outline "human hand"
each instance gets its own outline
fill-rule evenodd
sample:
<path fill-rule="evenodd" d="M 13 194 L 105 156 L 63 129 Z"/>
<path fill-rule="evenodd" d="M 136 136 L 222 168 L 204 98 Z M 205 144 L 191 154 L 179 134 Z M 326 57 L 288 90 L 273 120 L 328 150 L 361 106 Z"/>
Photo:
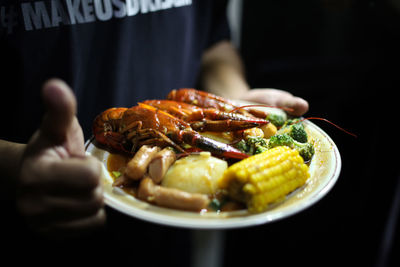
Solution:
<path fill-rule="evenodd" d="M 288 111 L 289 114 L 296 116 L 300 116 L 304 114 L 308 111 L 309 106 L 307 101 L 301 98 L 294 96 L 286 91 L 275 89 L 271 89 L 253 89 L 248 91 L 239 98 L 242 100 L 249 101 L 278 107 L 289 108 L 294 111 Z"/>
<path fill-rule="evenodd" d="M 102 189 L 100 181 L 101 169 L 100 162 L 94 158 L 85 156 L 83 135 L 82 130 L 75 115 L 76 111 L 76 101 L 72 92 L 64 82 L 54 79 L 49 81 L 43 86 L 42 95 L 46 110 L 41 127 L 33 136 L 27 145 L 21 161 L 20 172 L 18 184 L 17 205 L 19 212 L 26 220 L 29 226 L 36 232 L 54 237 L 64 237 L 79 234 L 102 225 L 105 221 L 105 215 L 103 207 Z"/>

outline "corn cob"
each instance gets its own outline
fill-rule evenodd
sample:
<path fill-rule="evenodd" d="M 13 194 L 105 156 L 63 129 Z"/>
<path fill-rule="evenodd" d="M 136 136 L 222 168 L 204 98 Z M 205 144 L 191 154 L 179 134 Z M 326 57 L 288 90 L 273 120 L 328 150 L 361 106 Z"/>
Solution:
<path fill-rule="evenodd" d="M 232 165 L 225 171 L 223 176 L 219 181 L 219 186 L 224 189 L 227 189 L 230 196 L 235 199 L 246 203 L 250 212 L 260 212 L 265 211 L 270 203 L 276 202 L 284 198 L 288 194 L 304 184 L 309 177 L 308 166 L 304 163 L 303 159 L 296 150 L 290 148 L 285 146 L 278 146 L 262 153 L 250 157 Z"/>

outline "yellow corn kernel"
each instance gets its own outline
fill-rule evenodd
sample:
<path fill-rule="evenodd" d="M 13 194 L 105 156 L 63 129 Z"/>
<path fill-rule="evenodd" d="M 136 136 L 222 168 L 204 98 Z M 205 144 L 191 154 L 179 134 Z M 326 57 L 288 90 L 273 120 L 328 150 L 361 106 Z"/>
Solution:
<path fill-rule="evenodd" d="M 285 146 L 279 146 L 262 153 L 250 157 L 232 165 L 225 171 L 223 176 L 219 181 L 219 186 L 227 190 L 232 198 L 246 202 L 249 212 L 261 212 L 266 210 L 269 204 L 279 201 L 285 198 L 287 194 L 304 185 L 309 177 L 308 167 L 304 162 L 302 158 L 297 151 Z"/>

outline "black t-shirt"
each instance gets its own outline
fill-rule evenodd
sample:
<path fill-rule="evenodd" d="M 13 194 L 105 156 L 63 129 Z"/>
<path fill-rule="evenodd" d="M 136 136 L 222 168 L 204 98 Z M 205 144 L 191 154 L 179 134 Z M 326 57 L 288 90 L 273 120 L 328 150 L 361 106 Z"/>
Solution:
<path fill-rule="evenodd" d="M 230 38 L 226 18 L 226 1 L 197 0 L 102 0 L 4 1 L 0 0 L 0 81 L 2 91 L 1 104 L 1 113 L 4 120 L 1 129 L 1 138 L 13 141 L 26 142 L 40 123 L 43 112 L 40 96 L 40 88 L 47 79 L 57 77 L 63 79 L 73 88 L 78 100 L 78 117 L 83 127 L 86 139 L 90 137 L 91 124 L 95 116 L 104 109 L 114 106 L 132 106 L 143 99 L 162 98 L 173 88 L 196 86 L 202 52 L 217 41 Z"/>

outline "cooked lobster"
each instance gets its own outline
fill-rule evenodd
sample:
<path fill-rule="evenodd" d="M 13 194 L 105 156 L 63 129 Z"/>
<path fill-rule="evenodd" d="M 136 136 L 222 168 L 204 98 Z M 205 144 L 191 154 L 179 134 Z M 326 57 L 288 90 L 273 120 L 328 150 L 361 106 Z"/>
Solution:
<path fill-rule="evenodd" d="M 130 108 L 111 108 L 103 112 L 96 117 L 93 126 L 93 132 L 97 142 L 115 150 L 133 154 L 143 145 L 156 145 L 160 147 L 170 146 L 183 153 L 186 153 L 188 145 L 193 149 L 208 151 L 215 155 L 220 157 L 242 159 L 248 157 L 248 155 L 231 146 L 203 136 L 197 131 L 237 131 L 255 127 L 268 123 L 266 120 L 254 117 L 250 117 L 237 113 L 231 112 L 227 112 L 228 109 L 219 110 L 222 105 L 211 108 L 203 108 L 182 102 L 165 100 L 148 100 Z M 208 96 L 211 99 L 217 98 L 222 101 L 223 99 L 213 95 L 198 91 L 193 89 L 190 93 L 195 93 L 202 94 L 202 97 Z"/>
<path fill-rule="evenodd" d="M 268 123 L 268 121 L 259 118 L 246 116 L 236 112 L 227 112 L 219 110 L 215 108 L 204 108 L 194 105 L 182 102 L 171 100 L 147 100 L 142 103 L 155 107 L 189 123 L 192 129 L 196 131 L 206 131 L 221 132 L 229 130 L 230 131 L 237 131 L 259 126 Z"/>

